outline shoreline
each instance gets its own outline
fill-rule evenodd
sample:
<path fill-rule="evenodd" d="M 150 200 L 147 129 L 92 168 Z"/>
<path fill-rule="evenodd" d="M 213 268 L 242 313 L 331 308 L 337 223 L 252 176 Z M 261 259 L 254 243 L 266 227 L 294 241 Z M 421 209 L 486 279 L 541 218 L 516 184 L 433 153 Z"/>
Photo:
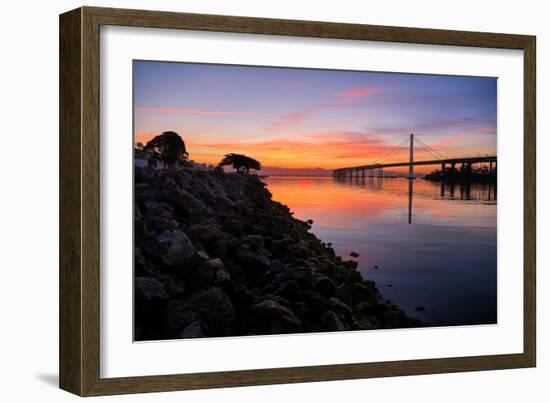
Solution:
<path fill-rule="evenodd" d="M 374 282 L 364 279 L 357 269 L 357 262 L 343 259 L 329 246 L 310 232 L 312 223 L 293 218 L 288 207 L 273 200 L 267 186 L 258 176 L 195 171 L 184 169 L 177 171 L 152 170 L 147 168 L 135 168 L 135 308 L 136 340 L 152 340 L 180 338 L 234 336 L 418 327 L 426 325 L 416 319 L 407 317 L 399 307 L 384 299 Z"/>

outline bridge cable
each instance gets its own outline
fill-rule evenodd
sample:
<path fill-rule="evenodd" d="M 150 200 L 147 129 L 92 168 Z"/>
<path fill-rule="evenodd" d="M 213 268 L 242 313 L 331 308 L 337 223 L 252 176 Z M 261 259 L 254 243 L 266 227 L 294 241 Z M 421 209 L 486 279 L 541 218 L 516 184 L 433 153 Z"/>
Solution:
<path fill-rule="evenodd" d="M 387 153 L 387 154 L 380 158 L 374 161 L 372 165 L 379 164 L 391 157 L 392 157 L 398 153 L 402 148 L 405 144 L 409 138 L 407 136 L 400 144 L 396 146 Z"/>
<path fill-rule="evenodd" d="M 419 139 L 415 137 L 415 139 L 418 143 L 424 149 L 431 155 L 436 157 L 436 159 L 447 159 L 447 157 L 441 153 L 437 151 L 430 146 L 425 143 Z"/>

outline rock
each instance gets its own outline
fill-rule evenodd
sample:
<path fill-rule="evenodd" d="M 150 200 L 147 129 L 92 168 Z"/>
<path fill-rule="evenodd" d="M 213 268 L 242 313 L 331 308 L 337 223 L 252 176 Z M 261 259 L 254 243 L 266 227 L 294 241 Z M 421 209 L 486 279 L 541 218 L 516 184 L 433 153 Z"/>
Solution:
<path fill-rule="evenodd" d="M 297 297 L 299 289 L 299 286 L 297 282 L 293 280 L 288 280 L 283 283 L 278 289 L 275 293 L 284 297 L 293 299 Z"/>
<path fill-rule="evenodd" d="M 195 268 L 190 272 L 189 277 L 187 282 L 188 286 L 191 290 L 200 290 L 210 288 L 214 279 L 215 270 L 212 265 L 208 264 L 208 260 L 201 265 Z"/>
<path fill-rule="evenodd" d="M 223 221 L 222 226 L 223 230 L 230 233 L 238 236 L 242 234 L 244 230 L 245 226 L 244 222 L 236 217 L 229 217 L 231 218 L 227 218 Z"/>
<path fill-rule="evenodd" d="M 137 215 L 134 221 L 134 232 L 135 236 L 141 238 L 145 237 L 148 233 L 147 221 L 144 219 L 138 218 Z"/>
<path fill-rule="evenodd" d="M 245 285 L 241 283 L 237 283 L 233 282 L 231 289 L 228 293 L 230 297 L 232 302 L 235 306 L 247 311 L 252 305 L 253 300 L 254 296 L 248 289 Z"/>
<path fill-rule="evenodd" d="M 202 320 L 199 313 L 191 309 L 187 301 L 177 300 L 170 300 L 168 303 L 164 312 L 164 316 L 162 326 L 162 331 L 165 336 L 164 338 L 176 338 L 185 327 L 196 321 Z"/>
<path fill-rule="evenodd" d="M 268 332 L 272 334 L 281 333 L 285 333 L 295 331 L 300 328 L 302 323 L 298 317 L 288 308 L 271 299 L 266 299 L 252 306 L 251 312 L 258 320 L 257 326 L 260 333 Z"/>
<path fill-rule="evenodd" d="M 230 275 L 225 269 L 222 269 L 217 271 L 216 270 L 214 282 L 217 285 L 222 286 L 224 285 L 231 280 L 231 276 Z"/>
<path fill-rule="evenodd" d="M 358 304 L 365 301 L 372 303 L 376 303 L 376 296 L 373 291 L 363 284 L 359 283 L 354 283 L 351 287 L 351 293 L 352 299 L 354 304 Z"/>
<path fill-rule="evenodd" d="M 134 282 L 135 286 L 134 290 L 135 300 L 135 324 L 136 330 L 139 329 L 135 334 L 136 340 L 155 340 L 165 337 L 161 330 L 163 313 L 168 302 L 169 296 L 163 284 L 156 279 L 145 277 L 137 277 Z"/>
<path fill-rule="evenodd" d="M 191 241 L 184 232 L 177 230 L 172 231 L 167 231 L 158 236 L 156 240 L 164 249 L 164 253 L 161 260 L 166 264 L 170 266 L 183 264 L 193 257 L 195 250 Z"/>
<path fill-rule="evenodd" d="M 346 330 L 344 325 L 336 313 L 332 311 L 327 311 L 324 316 L 324 322 L 326 326 L 326 330 L 329 331 L 341 331 Z"/>
<path fill-rule="evenodd" d="M 358 330 L 369 330 L 379 328 L 380 325 L 378 320 L 373 316 L 369 316 L 361 314 L 354 314 L 352 317 L 354 328 Z"/>
<path fill-rule="evenodd" d="M 178 225 L 175 220 L 169 220 L 163 217 L 159 216 L 155 216 L 150 218 L 147 223 L 148 227 L 156 232 L 163 232 L 172 230 L 177 229 Z"/>
<path fill-rule="evenodd" d="M 351 256 L 355 258 L 359 257 L 359 254 L 357 252 L 353 251 L 350 253 L 350 257 Z"/>
<path fill-rule="evenodd" d="M 209 254 L 207 252 L 203 251 L 197 251 L 196 256 L 203 261 L 209 260 L 210 258 Z"/>
<path fill-rule="evenodd" d="M 351 304 L 351 290 L 349 285 L 345 283 L 343 283 L 338 286 L 335 291 L 335 296 L 339 299 L 347 304 Z"/>
<path fill-rule="evenodd" d="M 235 256 L 237 262 L 241 264 L 244 268 L 260 271 L 264 271 L 270 269 L 270 263 L 269 259 L 262 255 L 243 248 L 239 248 Z"/>
<path fill-rule="evenodd" d="M 289 309 L 283 306 L 275 301 L 271 299 L 266 299 L 252 306 L 252 313 L 262 318 L 273 318 L 283 316 L 294 316 L 293 312 Z"/>
<path fill-rule="evenodd" d="M 195 321 L 188 325 L 178 334 L 178 338 L 182 339 L 193 338 L 197 338 L 204 337 L 204 334 L 201 326 L 199 322 L 200 321 Z"/>
<path fill-rule="evenodd" d="M 134 275 L 137 276 L 141 276 L 149 274 L 147 269 L 147 265 L 144 257 L 142 254 L 140 249 L 136 246 L 135 248 L 134 246 Z"/>
<path fill-rule="evenodd" d="M 332 280 L 326 276 L 322 275 L 321 275 L 316 278 L 315 283 L 315 290 L 316 290 L 326 297 L 329 297 L 334 295 L 336 288 L 336 286 L 333 280 Z"/>
<path fill-rule="evenodd" d="M 326 299 L 321 295 L 311 291 L 300 291 L 300 297 L 306 304 L 307 308 L 311 313 L 315 315 L 319 315 L 326 311 L 328 303 Z"/>
<path fill-rule="evenodd" d="M 314 290 L 314 275 L 312 270 L 309 266 L 305 265 L 303 266 L 291 266 L 288 270 L 286 275 L 287 279 L 296 281 L 302 290 Z"/>
<path fill-rule="evenodd" d="M 233 331 L 235 316 L 235 310 L 226 294 L 220 289 L 216 287 L 212 287 L 191 297 L 188 303 L 189 309 L 199 314 L 206 326 L 206 336 L 222 336 L 231 335 Z"/>
<path fill-rule="evenodd" d="M 246 236 L 242 238 L 242 241 L 247 243 L 251 246 L 254 251 L 260 248 L 264 248 L 264 240 L 263 236 L 256 234 L 252 234 Z"/>
<path fill-rule="evenodd" d="M 159 203 L 152 201 L 150 201 L 146 200 L 141 203 L 141 211 L 147 215 L 153 216 L 157 216 L 161 214 L 163 210 L 163 209 Z"/>
<path fill-rule="evenodd" d="M 169 299 L 169 296 L 163 284 L 154 278 L 146 277 L 137 277 L 134 282 L 135 286 L 134 290 L 136 299 L 149 300 L 157 300 L 164 301 Z"/>
<path fill-rule="evenodd" d="M 206 245 L 215 241 L 221 237 L 222 235 L 220 230 L 210 225 L 202 225 L 196 224 L 189 227 L 186 232 L 190 238 L 194 241 L 198 241 Z"/>
<path fill-rule="evenodd" d="M 199 216 L 206 214 L 209 210 L 202 202 L 193 195 L 187 191 L 179 188 L 177 192 L 173 191 L 176 189 L 167 189 L 162 192 L 162 196 L 163 200 L 175 206 L 178 212 L 188 217 Z"/>
<path fill-rule="evenodd" d="M 419 312 L 424 311 L 427 309 L 424 306 L 420 305 L 416 307 L 415 310 L 415 311 Z"/>
<path fill-rule="evenodd" d="M 340 315 L 347 316 L 351 315 L 352 311 L 352 310 L 349 306 L 338 299 L 338 298 L 333 297 L 329 299 L 328 304 L 329 309 Z"/>
<path fill-rule="evenodd" d="M 354 307 L 354 312 L 362 314 L 371 314 L 375 311 L 373 311 L 373 307 L 370 303 L 366 302 L 362 302 Z"/>

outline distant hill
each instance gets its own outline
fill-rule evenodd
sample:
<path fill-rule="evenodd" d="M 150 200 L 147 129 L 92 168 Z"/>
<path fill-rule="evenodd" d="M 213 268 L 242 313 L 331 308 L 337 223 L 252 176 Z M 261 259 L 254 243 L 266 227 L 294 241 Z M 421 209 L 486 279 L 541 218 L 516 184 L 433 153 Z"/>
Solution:
<path fill-rule="evenodd" d="M 263 167 L 259 174 L 267 176 L 316 176 L 327 177 L 332 176 L 332 169 L 314 168 L 292 168 L 270 167 Z M 406 177 L 408 173 L 404 172 L 398 172 L 386 170 L 384 172 L 384 176 L 391 176 Z"/>
<path fill-rule="evenodd" d="M 274 176 L 332 176 L 332 170 L 320 168 L 291 168 L 269 167 L 263 167 L 259 174 L 261 175 Z"/>

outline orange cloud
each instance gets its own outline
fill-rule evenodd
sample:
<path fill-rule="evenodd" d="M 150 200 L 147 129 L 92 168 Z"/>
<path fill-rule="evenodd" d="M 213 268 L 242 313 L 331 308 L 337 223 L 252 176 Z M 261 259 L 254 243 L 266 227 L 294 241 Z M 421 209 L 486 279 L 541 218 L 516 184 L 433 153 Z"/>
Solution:
<path fill-rule="evenodd" d="M 249 112 L 227 111 L 219 111 L 196 109 L 168 108 L 142 107 L 137 107 L 135 110 L 138 112 L 145 112 L 168 113 L 185 113 L 195 115 L 221 116 L 248 116 L 255 115 L 255 112 Z"/>
<path fill-rule="evenodd" d="M 341 133 L 314 133 L 297 135 L 291 138 L 279 138 L 253 142 L 234 142 L 230 141 L 211 143 L 188 137 L 186 143 L 192 159 L 203 162 L 212 163 L 217 163 L 224 154 L 232 152 L 246 154 L 260 160 L 264 166 L 282 166 L 286 168 L 317 168 L 332 169 L 340 167 L 365 164 L 376 160 L 390 151 L 393 147 L 384 143 L 372 136 L 356 133 L 339 132 Z"/>

